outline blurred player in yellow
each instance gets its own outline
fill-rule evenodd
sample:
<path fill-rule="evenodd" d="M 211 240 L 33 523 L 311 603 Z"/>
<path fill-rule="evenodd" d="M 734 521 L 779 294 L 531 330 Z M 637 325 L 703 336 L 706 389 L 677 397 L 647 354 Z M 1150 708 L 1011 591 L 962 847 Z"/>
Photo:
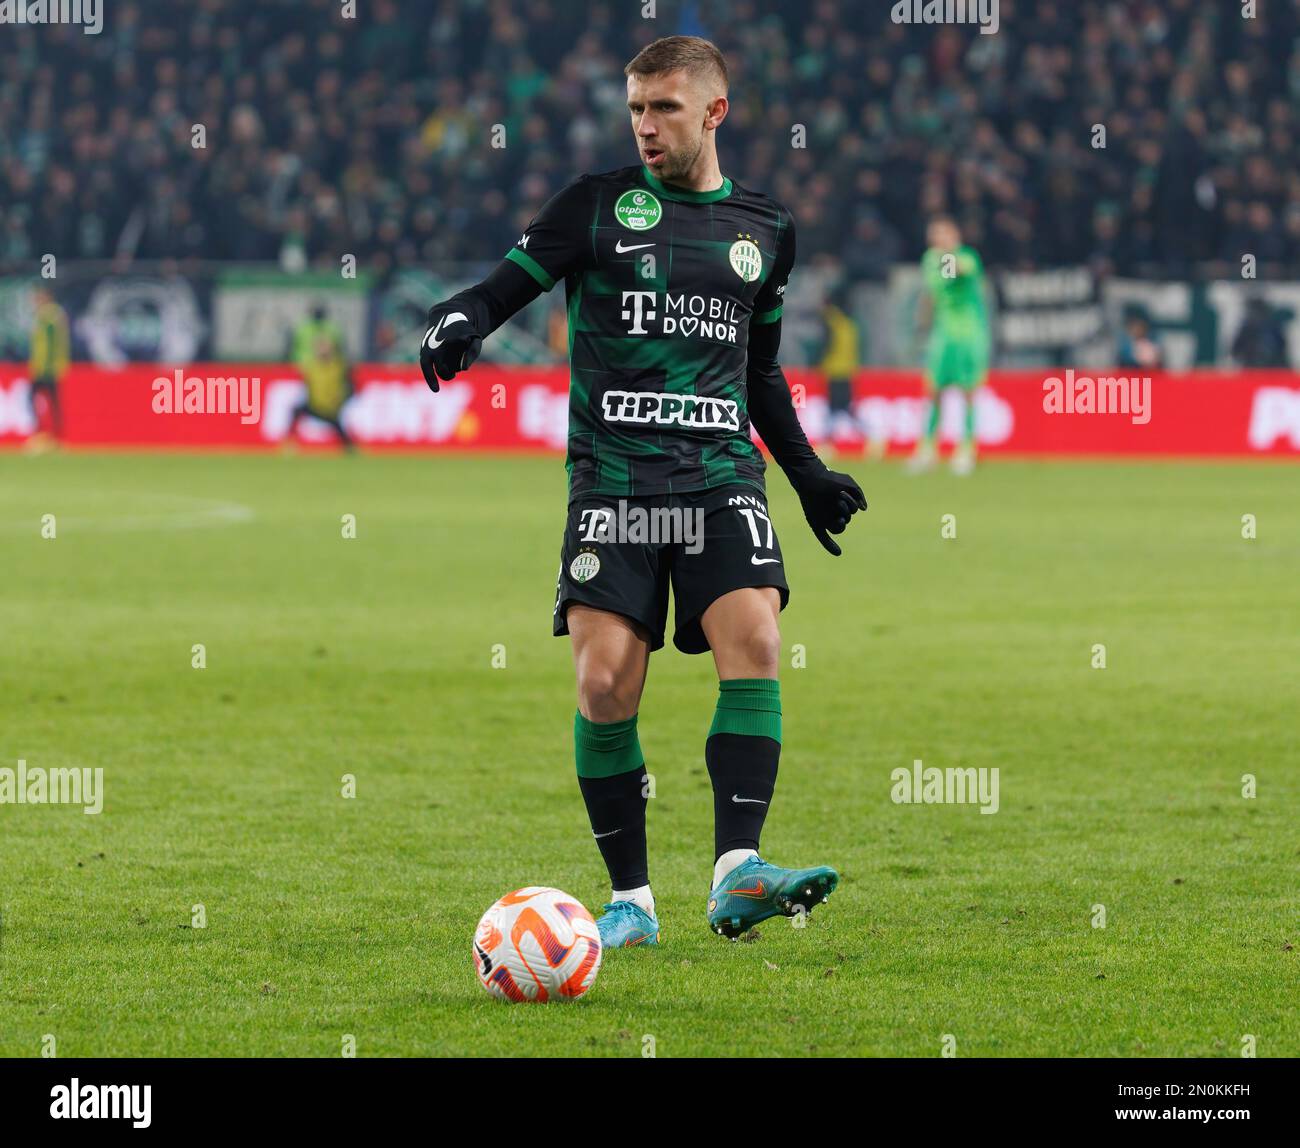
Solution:
<path fill-rule="evenodd" d="M 37 452 L 52 448 L 61 436 L 62 426 L 59 387 L 70 363 L 70 339 L 67 315 L 55 300 L 52 290 L 43 284 L 33 292 L 34 318 L 31 336 L 28 367 L 29 397 L 37 430 L 28 441 L 28 449 Z"/>
<path fill-rule="evenodd" d="M 855 440 L 860 437 L 861 429 L 853 409 L 853 379 L 860 366 L 860 332 L 858 323 L 851 317 L 847 286 L 842 284 L 827 294 L 821 316 L 826 332 L 825 350 L 820 365 L 821 374 L 827 379 L 829 410 L 829 436 L 832 446 L 838 451 L 845 440 Z"/>
<path fill-rule="evenodd" d="M 302 322 L 294 332 L 292 357 L 307 387 L 307 398 L 292 411 L 286 437 L 286 443 L 294 439 L 298 422 L 305 414 L 331 426 L 345 449 L 352 450 L 354 445 L 341 420 L 343 408 L 353 392 L 350 371 L 341 330 L 328 316 L 324 305 L 316 304 L 312 309 L 310 317 Z"/>
<path fill-rule="evenodd" d="M 950 217 L 938 217 L 930 223 L 927 234 L 928 248 L 922 259 L 923 288 L 921 329 L 928 313 L 930 329 L 925 375 L 930 402 L 926 426 L 908 468 L 921 471 L 934 465 L 936 454 L 935 443 L 944 389 L 957 386 L 963 393 L 965 408 L 962 440 L 953 455 L 952 468 L 956 474 L 970 474 L 975 465 L 975 392 L 986 380 L 990 348 L 989 324 L 984 299 L 984 270 L 977 251 L 962 244 L 959 229 Z"/>

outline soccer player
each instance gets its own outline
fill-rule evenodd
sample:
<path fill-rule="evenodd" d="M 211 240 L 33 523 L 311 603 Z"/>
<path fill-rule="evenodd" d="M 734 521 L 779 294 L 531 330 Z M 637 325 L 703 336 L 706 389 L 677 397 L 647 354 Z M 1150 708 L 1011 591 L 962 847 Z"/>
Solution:
<path fill-rule="evenodd" d="M 324 305 L 316 304 L 312 309 L 310 317 L 295 330 L 293 341 L 293 359 L 301 374 L 308 391 L 306 399 L 292 411 L 286 438 L 292 441 L 299 418 L 309 415 L 331 426 L 345 450 L 353 449 L 353 443 L 341 421 L 342 409 L 352 394 L 352 387 L 342 332 L 328 317 Z"/>
<path fill-rule="evenodd" d="M 914 471 L 932 468 L 936 454 L 935 442 L 944 389 L 955 386 L 963 392 L 965 407 L 962 441 L 952 456 L 952 470 L 958 474 L 970 474 L 974 469 L 976 450 L 974 438 L 974 391 L 986 381 L 989 356 L 989 330 L 984 298 L 984 272 L 978 252 L 962 244 L 959 229 L 951 218 L 939 217 L 931 221 L 927 234 L 928 248 L 921 261 L 924 291 L 921 309 L 930 315 L 930 331 L 926 373 L 927 390 L 930 400 L 925 430 L 908 465 Z"/>
<path fill-rule="evenodd" d="M 645 762 L 638 739 L 637 714 L 651 652 L 664 645 L 670 582 L 675 602 L 674 644 L 686 654 L 711 651 L 721 685 L 704 755 L 714 791 L 715 861 L 706 914 L 712 929 L 733 938 L 767 917 L 810 910 L 834 891 L 839 877 L 830 866 L 785 870 L 759 858 L 760 833 L 773 795 L 781 746 L 778 613 L 789 599 L 782 554 L 768 511 L 762 457 L 750 439 L 751 421 L 794 486 L 815 536 L 835 556 L 841 551 L 833 539 L 867 503 L 853 478 L 829 471 L 805 440 L 778 359 L 783 297 L 795 257 L 794 221 L 785 207 L 722 176 L 714 138 L 728 111 L 726 65 L 715 45 L 696 37 L 673 36 L 651 43 L 626 66 L 628 104 L 642 164 L 579 178 L 550 199 L 488 278 L 432 308 L 420 356 L 424 375 L 433 390 L 476 360 L 484 337 L 561 279 L 567 291 L 570 353 L 569 505 L 553 621 L 554 634 L 571 637 L 577 679 L 576 766 L 594 837 L 609 871 L 614 893 L 598 923 L 607 947 L 658 943 L 660 931 L 647 866 Z M 596 524 L 615 521 L 620 504 L 698 513 L 703 545 L 608 540 Z"/>
<path fill-rule="evenodd" d="M 67 315 L 55 300 L 53 293 L 47 286 L 39 286 L 34 293 L 34 320 L 30 343 L 28 370 L 30 404 L 37 429 L 27 444 L 32 451 L 48 450 L 62 435 L 62 421 L 58 387 L 70 363 L 70 339 Z"/>
<path fill-rule="evenodd" d="M 856 439 L 862 432 L 853 408 L 853 378 L 860 366 L 859 349 L 860 335 L 858 323 L 851 317 L 848 285 L 842 284 L 828 294 L 822 309 L 822 320 L 827 332 L 826 344 L 820 367 L 827 380 L 830 438 L 835 450 L 846 439 Z"/>

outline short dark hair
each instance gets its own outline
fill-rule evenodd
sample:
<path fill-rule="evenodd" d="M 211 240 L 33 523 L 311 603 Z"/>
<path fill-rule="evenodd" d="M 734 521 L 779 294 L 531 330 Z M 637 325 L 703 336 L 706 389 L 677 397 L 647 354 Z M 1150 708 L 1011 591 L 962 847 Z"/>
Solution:
<path fill-rule="evenodd" d="M 625 75 L 650 76 L 681 70 L 694 77 L 720 82 L 724 95 L 728 89 L 729 77 L 724 57 L 715 44 L 703 37 L 675 35 L 655 40 L 640 51 L 625 67 Z"/>

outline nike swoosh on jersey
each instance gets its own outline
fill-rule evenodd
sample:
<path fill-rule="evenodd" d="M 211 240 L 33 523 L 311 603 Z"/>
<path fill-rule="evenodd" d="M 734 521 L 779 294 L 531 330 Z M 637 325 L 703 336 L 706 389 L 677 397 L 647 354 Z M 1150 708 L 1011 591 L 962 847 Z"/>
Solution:
<path fill-rule="evenodd" d="M 779 564 L 781 560 L 774 558 L 768 558 L 762 559 L 752 555 L 751 558 L 751 563 L 755 565 L 775 563 Z"/>
<path fill-rule="evenodd" d="M 426 345 L 431 349 L 438 349 L 446 340 L 439 340 L 435 338 L 446 324 L 461 321 L 468 321 L 468 316 L 460 312 L 456 312 L 442 317 L 436 325 L 428 331 L 426 338 Z"/>
<path fill-rule="evenodd" d="M 616 241 L 615 251 L 618 253 L 623 253 L 656 246 L 654 243 L 649 243 L 625 246 L 623 244 L 623 240 Z"/>

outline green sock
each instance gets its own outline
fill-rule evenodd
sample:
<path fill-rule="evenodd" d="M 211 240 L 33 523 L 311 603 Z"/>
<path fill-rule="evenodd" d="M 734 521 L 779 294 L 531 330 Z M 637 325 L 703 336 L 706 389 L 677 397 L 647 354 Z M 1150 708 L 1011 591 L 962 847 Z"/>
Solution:
<path fill-rule="evenodd" d="M 928 443 L 932 443 L 935 439 L 940 417 L 940 400 L 942 392 L 936 388 L 932 398 L 928 414 L 924 439 Z"/>
<path fill-rule="evenodd" d="M 781 706 L 779 681 L 774 679 L 736 679 L 721 681 L 717 705 L 709 736 L 720 733 L 767 737 L 779 743 L 781 739 Z"/>
<path fill-rule="evenodd" d="M 575 712 L 574 734 L 576 767 L 579 777 L 608 777 L 643 768 L 644 760 L 637 733 L 637 714 L 623 721 L 608 723 L 591 722 L 579 712 Z"/>
<path fill-rule="evenodd" d="M 964 444 L 968 446 L 972 445 L 974 440 L 975 416 L 974 398 L 973 393 L 969 392 L 965 395 Z"/>

